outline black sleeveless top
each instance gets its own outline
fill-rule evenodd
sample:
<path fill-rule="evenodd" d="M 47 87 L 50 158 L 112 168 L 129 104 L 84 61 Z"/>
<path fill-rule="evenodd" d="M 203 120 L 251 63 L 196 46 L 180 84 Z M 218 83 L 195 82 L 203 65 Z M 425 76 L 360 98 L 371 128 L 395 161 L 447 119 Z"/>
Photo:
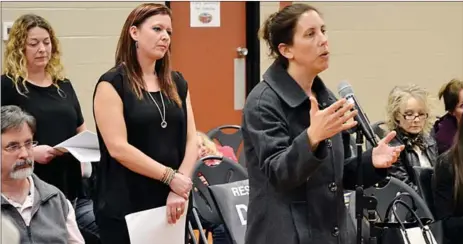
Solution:
<path fill-rule="evenodd" d="M 178 107 L 176 103 L 163 94 L 164 103 L 166 107 L 166 120 L 168 124 L 166 128 L 161 127 L 161 117 L 158 109 L 145 90 L 143 93 L 143 99 L 139 100 L 127 81 L 127 77 L 122 66 L 116 66 L 101 76 L 97 84 L 102 81 L 107 81 L 115 88 L 123 103 L 123 115 L 125 119 L 128 143 L 163 165 L 178 169 L 184 158 L 186 144 L 187 124 L 186 99 L 188 88 L 187 83 L 181 74 L 177 72 L 171 73 L 182 102 L 182 107 Z M 100 147 L 101 158 L 98 168 L 95 205 L 96 213 L 100 212 L 104 215 L 122 219 L 127 214 L 161 206 L 165 206 L 167 197 L 170 191 L 169 187 L 160 181 L 141 175 L 130 170 L 111 157 L 105 145 L 98 126 L 96 126 Z M 159 92 L 151 92 L 151 96 L 155 99 L 162 111 L 162 104 Z"/>
<path fill-rule="evenodd" d="M 16 105 L 32 115 L 36 120 L 36 132 L 34 136 L 34 140 L 38 141 L 39 145 L 48 145 L 52 147 L 77 134 L 77 128 L 83 124 L 84 120 L 78 98 L 70 81 L 66 79 L 58 81 L 59 90 L 54 86 L 43 87 L 35 85 L 29 82 L 25 83 L 28 91 L 25 96 L 18 93 L 12 80 L 6 75 L 1 75 L 1 105 Z M 69 153 L 53 158 L 48 164 L 43 164 L 35 163 L 34 168 L 34 173 L 42 180 L 59 188 L 71 202 L 81 194 L 82 175 L 81 171 L 80 162 Z M 24 88 L 20 83 L 20 88 L 24 93 Z"/>

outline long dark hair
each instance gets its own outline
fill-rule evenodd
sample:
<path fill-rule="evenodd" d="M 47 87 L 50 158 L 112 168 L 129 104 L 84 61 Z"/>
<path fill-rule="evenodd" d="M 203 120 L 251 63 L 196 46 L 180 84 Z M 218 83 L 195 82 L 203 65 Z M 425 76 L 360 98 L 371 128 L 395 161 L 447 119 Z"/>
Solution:
<path fill-rule="evenodd" d="M 143 81 L 141 68 L 137 58 L 135 42 L 131 37 L 129 33 L 130 26 L 135 26 L 139 27 L 145 20 L 154 15 L 169 15 L 172 19 L 171 10 L 164 5 L 153 3 L 144 3 L 135 8 L 129 15 L 126 20 L 124 25 L 118 42 L 115 61 L 116 65 L 123 65 L 129 82 L 132 89 L 139 99 L 143 99 L 142 90 L 145 86 Z M 177 91 L 177 88 L 172 79 L 171 71 L 170 50 L 168 50 L 162 59 L 156 61 L 155 70 L 158 76 L 161 91 L 177 104 L 180 108 L 182 102 Z"/>
<path fill-rule="evenodd" d="M 452 164 L 455 177 L 454 184 L 454 197 L 456 204 L 463 204 L 463 115 L 459 122 L 458 131 L 456 135 L 454 143 L 449 153 L 450 153 L 451 162 Z"/>

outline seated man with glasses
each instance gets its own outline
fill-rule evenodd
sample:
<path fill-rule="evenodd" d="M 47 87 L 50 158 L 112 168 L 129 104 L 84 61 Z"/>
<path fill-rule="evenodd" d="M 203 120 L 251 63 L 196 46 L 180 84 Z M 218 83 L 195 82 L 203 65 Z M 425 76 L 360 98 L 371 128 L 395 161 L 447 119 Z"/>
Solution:
<path fill-rule="evenodd" d="M 1 159 L 1 206 L 2 218 L 10 218 L 20 233 L 21 243 L 51 243 L 55 244 L 66 243 L 75 244 L 85 243 L 78 229 L 74 211 L 71 204 L 57 188 L 41 180 L 33 173 L 34 161 L 32 150 L 37 144 L 33 139 L 35 128 L 35 119 L 17 106 L 1 106 L 1 142 L 2 146 Z"/>
<path fill-rule="evenodd" d="M 412 166 L 433 167 L 438 157 L 436 142 L 429 134 L 434 121 L 430 120 L 435 116 L 428 116 L 431 112 L 430 106 L 431 104 L 429 93 L 424 89 L 415 85 L 395 86 L 390 93 L 388 98 L 386 123 L 389 130 L 394 130 L 398 133 L 391 143 L 392 145 L 406 145 L 398 160 L 389 170 L 390 175 L 403 181 L 412 187 L 417 191 L 415 175 Z"/>

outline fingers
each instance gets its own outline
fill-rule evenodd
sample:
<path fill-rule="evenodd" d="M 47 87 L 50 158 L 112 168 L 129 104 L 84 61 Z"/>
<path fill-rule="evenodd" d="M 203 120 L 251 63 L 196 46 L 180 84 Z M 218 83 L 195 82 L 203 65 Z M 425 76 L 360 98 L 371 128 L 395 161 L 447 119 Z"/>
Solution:
<path fill-rule="evenodd" d="M 338 132 L 338 133 L 342 131 L 348 130 L 356 126 L 359 123 L 356 121 L 351 121 L 353 122 L 344 123 L 342 124 L 340 128 L 342 129 Z"/>
<path fill-rule="evenodd" d="M 309 97 L 311 104 L 310 112 L 311 114 L 316 112 L 319 111 L 319 106 L 318 102 L 315 97 L 311 96 Z"/>
<path fill-rule="evenodd" d="M 399 152 L 399 153 L 405 149 L 405 145 L 401 145 L 399 146 L 398 146 L 394 149 Z"/>
<path fill-rule="evenodd" d="M 167 220 L 169 224 L 172 224 L 173 223 L 172 214 L 172 207 L 168 207 L 166 208 Z"/>
<path fill-rule="evenodd" d="M 347 102 L 345 98 L 342 98 L 331 105 L 327 108 L 324 110 L 328 112 L 328 114 L 333 114 L 340 109 L 345 107 L 345 103 Z"/>
<path fill-rule="evenodd" d="M 392 139 L 396 136 L 396 132 L 394 131 L 389 132 L 382 140 L 381 139 L 379 143 L 385 144 L 389 144 Z"/>
<path fill-rule="evenodd" d="M 346 112 L 347 112 L 353 109 L 354 108 L 354 104 L 346 103 L 348 104 L 344 104 L 340 109 L 336 110 L 336 113 L 335 111 L 334 116 L 339 118 L 344 116 Z"/>
<path fill-rule="evenodd" d="M 184 208 L 182 207 L 177 207 L 176 210 L 176 220 L 180 219 L 180 218 L 182 215 L 184 211 Z"/>
<path fill-rule="evenodd" d="M 185 210 L 185 204 L 183 203 L 176 203 L 169 206 L 168 205 L 166 209 L 167 211 L 167 219 L 169 224 L 175 224 L 178 219 L 182 216 Z"/>
<path fill-rule="evenodd" d="M 51 152 L 51 153 L 55 155 L 56 156 L 60 156 L 64 154 L 66 152 L 64 152 L 60 150 L 56 149 Z"/>
<path fill-rule="evenodd" d="M 342 116 L 335 117 L 335 121 L 337 121 L 334 123 L 344 124 L 348 121 L 356 116 L 357 116 L 358 112 L 359 111 L 355 110 L 354 111 L 345 116 L 340 117 Z"/>
<path fill-rule="evenodd" d="M 171 222 L 169 223 L 174 224 L 175 224 L 177 219 L 176 217 L 176 213 L 177 211 L 174 205 L 173 207 L 172 205 L 171 209 L 170 214 L 171 212 L 170 219 L 171 217 Z"/>

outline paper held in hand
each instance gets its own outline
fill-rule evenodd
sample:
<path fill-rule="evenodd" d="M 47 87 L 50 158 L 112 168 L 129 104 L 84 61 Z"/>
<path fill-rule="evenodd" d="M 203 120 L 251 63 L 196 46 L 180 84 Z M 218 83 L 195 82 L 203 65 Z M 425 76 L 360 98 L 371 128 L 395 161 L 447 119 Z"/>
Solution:
<path fill-rule="evenodd" d="M 79 162 L 96 162 L 100 161 L 100 155 L 98 139 L 97 135 L 93 132 L 87 130 L 80 133 L 58 144 L 54 148 L 62 151 L 71 153 Z"/>
<path fill-rule="evenodd" d="M 150 244 L 154 243 L 159 244 L 184 244 L 185 242 L 186 210 L 175 224 L 169 224 L 167 221 L 167 214 L 166 206 L 164 206 L 133 213 L 125 216 L 126 220 L 131 244 Z M 187 201 L 185 206 L 189 206 Z"/>

